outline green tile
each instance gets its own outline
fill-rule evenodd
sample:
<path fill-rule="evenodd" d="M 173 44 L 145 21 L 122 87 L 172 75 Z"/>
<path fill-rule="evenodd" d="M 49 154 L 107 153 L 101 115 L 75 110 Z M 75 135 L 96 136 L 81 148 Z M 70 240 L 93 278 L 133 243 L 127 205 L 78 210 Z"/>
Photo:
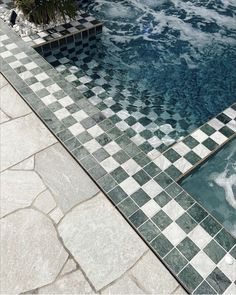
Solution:
<path fill-rule="evenodd" d="M 163 257 L 174 247 L 170 241 L 162 234 L 160 234 L 156 239 L 151 242 L 151 246 L 157 254 Z"/>
<path fill-rule="evenodd" d="M 179 273 L 184 267 L 188 262 L 175 247 L 165 258 L 164 260 L 167 264 L 171 270 L 173 270 L 175 274 Z"/>
<path fill-rule="evenodd" d="M 79 141 L 75 138 L 74 137 L 64 142 L 64 145 L 71 151 L 77 148 L 81 145 Z"/>
<path fill-rule="evenodd" d="M 227 114 L 222 113 L 216 116 L 218 117 L 215 117 L 223 123 L 226 124 L 232 120 L 226 115 Z"/>
<path fill-rule="evenodd" d="M 133 175 L 133 177 L 141 186 L 143 185 L 150 180 L 150 176 L 148 176 L 148 174 L 143 170 L 141 170 L 139 171 Z"/>
<path fill-rule="evenodd" d="M 162 188 L 166 188 L 167 186 L 173 182 L 173 180 L 168 176 L 164 173 L 163 172 L 161 173 L 154 178 L 154 179 Z"/>
<path fill-rule="evenodd" d="M 73 125 L 77 122 L 75 118 L 71 116 L 69 116 L 67 117 L 63 119 L 62 118 L 62 123 L 68 128 Z"/>
<path fill-rule="evenodd" d="M 99 162 L 101 162 L 110 156 L 107 152 L 107 151 L 102 148 L 100 148 L 100 149 L 94 152 L 93 155 L 98 161 Z"/>
<path fill-rule="evenodd" d="M 172 165 L 166 169 L 165 172 L 165 173 L 169 175 L 172 179 L 176 180 L 183 174 L 174 166 Z"/>
<path fill-rule="evenodd" d="M 127 194 L 118 186 L 117 186 L 109 192 L 108 195 L 110 198 L 114 203 L 114 204 L 118 204 L 119 203 L 127 197 Z"/>
<path fill-rule="evenodd" d="M 124 146 L 124 151 L 131 157 L 133 157 L 140 153 L 140 149 L 138 148 L 136 144 L 132 143 L 130 144 L 125 147 Z"/>
<path fill-rule="evenodd" d="M 73 134 L 67 129 L 66 129 L 62 131 L 58 133 L 57 132 L 57 136 L 60 140 L 61 141 L 63 142 L 73 137 Z"/>
<path fill-rule="evenodd" d="M 179 278 L 183 283 L 190 291 L 191 293 L 203 280 L 203 279 L 199 273 L 189 264 L 180 272 L 178 276 Z"/>
<path fill-rule="evenodd" d="M 118 183 L 120 183 L 129 177 L 129 176 L 126 172 L 122 167 L 120 167 L 116 168 L 113 172 L 112 170 L 111 175 L 117 182 Z"/>
<path fill-rule="evenodd" d="M 117 128 L 118 127 L 113 127 L 113 128 L 107 131 L 107 133 L 111 139 L 115 140 L 116 139 L 122 135 L 122 131 Z"/>
<path fill-rule="evenodd" d="M 234 134 L 234 130 L 233 132 L 229 127 L 225 126 L 223 127 L 218 131 L 220 132 L 225 136 L 228 138 L 232 136 Z"/>
<path fill-rule="evenodd" d="M 209 284 L 216 290 L 218 294 L 222 294 L 228 288 L 231 283 L 231 281 L 225 276 L 223 272 L 222 273 L 218 267 L 216 267 L 212 273 L 206 279 Z"/>
<path fill-rule="evenodd" d="M 129 156 L 122 150 L 118 151 L 115 155 L 114 153 L 113 157 L 119 164 L 122 164 L 129 160 Z"/>
<path fill-rule="evenodd" d="M 118 207 L 123 214 L 127 217 L 128 217 L 134 213 L 134 212 L 138 210 L 139 207 L 136 205 L 130 197 L 128 197 L 122 201 L 118 206 Z M 115 195 L 118 195 L 118 198 L 120 194 L 115 193 Z M 117 199 L 116 198 L 116 202 L 121 200 Z"/>
<path fill-rule="evenodd" d="M 150 163 L 151 159 L 150 161 L 149 157 L 147 157 L 145 153 L 142 152 L 138 154 L 134 157 L 133 158 L 134 161 L 142 167 L 143 167 L 149 163 Z M 149 173 L 148 173 L 149 175 L 151 174 Z M 153 164 L 155 165 L 154 162 Z M 148 172 L 147 170 L 146 172 Z"/>
<path fill-rule="evenodd" d="M 198 247 L 190 238 L 186 237 L 184 240 L 179 243 L 177 247 L 180 252 L 190 261 L 200 250 Z"/>
<path fill-rule="evenodd" d="M 150 220 L 148 220 L 138 228 L 139 232 L 143 237 L 144 237 L 146 241 L 150 242 L 151 241 L 155 238 L 156 238 L 160 231 Z"/>
<path fill-rule="evenodd" d="M 201 284 L 196 290 L 193 294 L 205 294 L 203 295 L 208 294 L 217 294 L 215 290 L 213 290 L 211 286 L 205 281 L 204 280 Z"/>
<path fill-rule="evenodd" d="M 166 190 L 167 193 L 173 198 L 174 198 L 178 195 L 183 191 L 181 187 L 176 183 L 172 183 Z"/>
<path fill-rule="evenodd" d="M 131 222 L 136 228 L 143 224 L 148 218 L 143 212 L 142 210 L 139 210 L 137 211 L 129 217 L 129 219 Z"/>
<path fill-rule="evenodd" d="M 102 146 L 104 146 L 110 142 L 111 142 L 111 138 L 106 134 L 104 134 L 106 133 L 102 134 L 97 137 L 96 136 L 96 141 Z"/>
<path fill-rule="evenodd" d="M 217 143 L 210 138 L 207 139 L 201 143 L 211 151 L 215 150 L 218 145 Z"/>
<path fill-rule="evenodd" d="M 188 152 L 184 157 L 186 160 L 187 158 L 187 161 L 193 165 L 194 165 L 200 161 L 201 159 L 197 154 L 192 151 Z"/>
<path fill-rule="evenodd" d="M 153 150 L 153 147 L 147 142 L 145 142 L 143 143 L 138 147 L 144 152 L 147 153 Z"/>
<path fill-rule="evenodd" d="M 130 126 L 134 125 L 137 121 L 133 116 L 129 116 L 129 117 L 125 119 L 125 122 Z"/>
<path fill-rule="evenodd" d="M 193 228 L 198 224 L 186 213 L 185 213 L 177 219 L 176 222 L 186 233 L 188 233 L 193 230 Z"/>
<path fill-rule="evenodd" d="M 144 170 L 152 177 L 154 177 L 161 172 L 161 169 L 156 165 L 152 162 L 150 163 L 144 167 Z"/>
<path fill-rule="evenodd" d="M 106 175 L 99 179 L 98 182 L 98 183 L 101 187 L 101 188 L 107 192 L 113 189 L 117 184 L 113 178 L 108 174 L 106 174 Z"/>
<path fill-rule="evenodd" d="M 164 207 L 171 199 L 171 197 L 164 191 L 161 192 L 161 193 L 157 195 L 154 199 L 159 206 Z"/>
<path fill-rule="evenodd" d="M 215 239 L 226 251 L 230 251 L 233 246 L 236 245 L 236 239 L 223 228 L 217 235 L 215 238 Z"/>
<path fill-rule="evenodd" d="M 118 145 L 123 149 L 128 145 L 132 142 L 131 141 L 127 136 L 123 135 L 121 136 L 115 140 Z"/>
<path fill-rule="evenodd" d="M 142 189 L 139 189 L 139 190 L 132 194 L 131 197 L 140 207 L 144 205 L 146 203 L 151 199 Z"/>
<path fill-rule="evenodd" d="M 81 147 L 78 148 L 72 151 L 73 155 L 79 160 L 80 160 L 89 155 L 89 153 L 85 148 L 81 146 Z"/>
<path fill-rule="evenodd" d="M 151 138 L 153 135 L 153 133 L 149 130 L 145 130 L 141 132 L 140 131 L 140 135 L 147 140 Z"/>
<path fill-rule="evenodd" d="M 165 152 L 164 155 L 169 161 L 173 163 L 174 162 L 175 162 L 181 157 L 176 151 L 171 148 Z"/>
<path fill-rule="evenodd" d="M 230 253 L 236 260 L 236 245 L 230 252 Z"/>
<path fill-rule="evenodd" d="M 193 218 L 199 223 L 205 218 L 208 214 L 201 206 L 196 203 L 187 211 L 189 215 Z"/>
<path fill-rule="evenodd" d="M 102 167 L 99 165 L 94 166 L 92 169 L 91 169 L 88 171 L 91 177 L 95 179 L 96 180 L 97 180 L 102 177 L 106 174 L 107 174 L 106 170 Z"/>
<path fill-rule="evenodd" d="M 186 210 L 191 206 L 194 204 L 194 200 L 185 192 L 183 192 L 179 194 L 175 199 L 176 203 L 177 201 L 179 205 Z"/>
<path fill-rule="evenodd" d="M 164 230 L 166 227 L 172 223 L 172 221 L 168 215 L 162 210 L 159 211 L 159 212 L 155 214 L 152 218 L 152 220 L 158 227 L 159 228 L 162 230 Z"/>
<path fill-rule="evenodd" d="M 104 120 L 98 124 L 104 131 L 107 131 L 113 128 L 114 126 L 114 124 L 108 119 L 106 119 Z"/>
<path fill-rule="evenodd" d="M 90 155 L 86 157 L 81 160 L 81 165 L 87 170 L 92 168 L 97 165 L 97 161 L 91 156 Z"/>
<path fill-rule="evenodd" d="M 196 140 L 190 135 L 191 136 L 186 137 L 183 141 L 188 147 L 192 149 L 198 145 L 200 143 Z"/>
<path fill-rule="evenodd" d="M 82 132 L 81 134 L 77 135 L 77 139 L 83 144 L 93 139 L 93 137 L 86 131 Z"/>
<path fill-rule="evenodd" d="M 207 217 L 207 218 L 202 221 L 201 225 L 211 236 L 215 236 L 216 233 L 222 228 L 218 222 L 210 216 Z"/>
<path fill-rule="evenodd" d="M 216 130 L 208 124 L 204 124 L 206 125 L 203 125 L 200 129 L 209 136 L 213 134 L 213 132 L 214 134 Z"/>
<path fill-rule="evenodd" d="M 204 249 L 204 251 L 212 260 L 216 265 L 222 258 L 223 258 L 226 253 L 223 249 L 223 248 L 218 245 L 213 239 Z"/>
<path fill-rule="evenodd" d="M 130 138 L 134 137 L 137 133 L 131 128 L 129 128 L 125 130 L 124 133 L 124 134 Z"/>

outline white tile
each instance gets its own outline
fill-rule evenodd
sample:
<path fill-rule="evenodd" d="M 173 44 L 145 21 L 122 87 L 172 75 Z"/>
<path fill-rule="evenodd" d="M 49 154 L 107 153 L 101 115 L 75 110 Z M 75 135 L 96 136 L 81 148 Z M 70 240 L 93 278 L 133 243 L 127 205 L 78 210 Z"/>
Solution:
<path fill-rule="evenodd" d="M 154 149 L 151 151 L 147 153 L 149 154 L 147 154 L 150 159 L 153 160 L 160 156 L 161 153 L 158 151 Z"/>
<path fill-rule="evenodd" d="M 236 121 L 233 120 L 229 122 L 225 125 L 228 127 L 235 132 L 236 132 Z"/>
<path fill-rule="evenodd" d="M 93 87 L 92 90 L 96 95 L 98 95 L 106 91 L 101 87 L 99 86 L 95 86 L 97 87 Z"/>
<path fill-rule="evenodd" d="M 105 132 L 98 126 L 96 125 L 92 127 L 87 130 L 89 134 L 93 136 L 93 137 L 97 137 Z"/>
<path fill-rule="evenodd" d="M 24 65 L 27 69 L 27 70 L 31 70 L 38 67 L 36 63 L 32 62 L 29 63 Z"/>
<path fill-rule="evenodd" d="M 223 113 L 227 115 L 228 117 L 232 119 L 236 118 L 236 111 L 234 109 L 230 108 L 226 109 Z"/>
<path fill-rule="evenodd" d="M 159 194 L 159 193 L 163 191 L 162 187 L 157 183 L 153 180 L 151 180 L 149 181 L 142 186 L 142 189 L 152 198 L 153 198 Z"/>
<path fill-rule="evenodd" d="M 46 96 L 42 98 L 41 97 L 42 102 L 46 105 L 48 105 L 58 100 L 52 95 L 47 95 L 49 96 Z"/>
<path fill-rule="evenodd" d="M 91 153 L 92 153 L 96 151 L 101 148 L 101 145 L 94 139 L 93 139 L 89 141 L 84 144 L 84 147 Z"/>
<path fill-rule="evenodd" d="M 14 56 L 19 60 L 27 57 L 27 55 L 23 52 L 19 53 Z"/>
<path fill-rule="evenodd" d="M 122 149 L 120 147 L 116 142 L 113 141 L 104 146 L 104 149 L 111 155 L 113 155 Z"/>
<path fill-rule="evenodd" d="M 72 104 L 73 104 L 73 100 L 68 96 L 67 96 L 63 98 L 58 101 L 63 107 L 66 107 Z"/>
<path fill-rule="evenodd" d="M 100 163 L 103 168 L 109 173 L 114 170 L 118 167 L 119 167 L 119 163 L 115 161 L 112 157 L 109 157 Z"/>
<path fill-rule="evenodd" d="M 121 121 L 117 123 L 116 124 L 117 128 L 121 130 L 122 131 L 124 131 L 130 128 L 130 126 L 126 123 L 127 122 Z"/>
<path fill-rule="evenodd" d="M 145 130 L 145 127 L 141 124 L 138 122 L 136 123 L 132 126 L 132 129 L 136 131 L 138 133 L 139 133 Z"/>
<path fill-rule="evenodd" d="M 138 134 L 135 135 L 135 136 L 130 139 L 135 143 L 135 144 L 139 146 L 140 145 L 146 141 L 143 137 Z"/>
<path fill-rule="evenodd" d="M 76 112 L 71 115 L 79 122 L 83 120 L 84 119 L 88 118 L 88 115 L 82 110 L 80 110 Z"/>
<path fill-rule="evenodd" d="M 161 170 L 165 170 L 172 165 L 172 164 L 165 156 L 161 155 L 156 159 L 155 158 L 154 162 Z"/>
<path fill-rule="evenodd" d="M 69 116 L 70 116 L 70 114 L 68 110 L 64 108 L 60 109 L 55 112 L 54 113 L 56 117 L 60 120 L 61 120 Z"/>
<path fill-rule="evenodd" d="M 146 204 L 141 207 L 142 211 L 150 218 L 152 218 L 161 208 L 155 201 L 151 199 L 151 200 L 146 203 Z"/>
<path fill-rule="evenodd" d="M 168 205 L 166 205 L 161 209 L 173 220 L 175 220 L 179 218 L 185 211 L 175 200 L 171 200 L 171 201 L 166 204 Z"/>
<path fill-rule="evenodd" d="M 129 175 L 133 175 L 140 170 L 141 167 L 132 159 L 129 159 L 128 161 L 123 164 L 122 163 L 122 167 Z"/>
<path fill-rule="evenodd" d="M 233 282 L 226 290 L 224 293 L 224 294 L 231 295 L 235 295 L 236 293 L 236 284 Z"/>
<path fill-rule="evenodd" d="M 230 254 L 226 254 L 226 256 L 218 263 L 218 267 L 227 277 L 231 279 L 231 281 L 235 281 L 236 279 L 236 261 Z"/>
<path fill-rule="evenodd" d="M 6 58 L 13 55 L 10 51 L 6 51 L 1 53 L 0 52 L 0 56 L 5 59 Z"/>
<path fill-rule="evenodd" d="M 180 142 L 176 144 L 171 148 L 174 150 L 180 155 L 182 156 L 186 155 L 190 150 L 191 152 L 191 150 L 187 145 L 182 142 Z"/>
<path fill-rule="evenodd" d="M 76 136 L 84 131 L 85 131 L 85 130 L 81 124 L 79 123 L 77 123 L 73 125 L 68 128 L 74 136 Z"/>
<path fill-rule="evenodd" d="M 155 148 L 156 148 L 162 144 L 162 141 L 156 136 L 151 137 L 149 140 L 148 138 L 148 143 L 154 147 Z"/>
<path fill-rule="evenodd" d="M 58 91 L 62 90 L 57 84 L 53 84 L 46 87 L 46 88 L 50 93 L 54 93 Z"/>
<path fill-rule="evenodd" d="M 44 85 L 42 83 L 38 82 L 36 83 L 35 83 L 31 85 L 30 86 L 31 89 L 35 92 L 40 90 L 44 88 Z"/>
<path fill-rule="evenodd" d="M 126 110 L 122 110 L 118 112 L 117 115 L 118 116 L 123 120 L 127 119 L 130 115 L 129 114 Z"/>
<path fill-rule="evenodd" d="M 203 252 L 201 251 L 197 253 L 191 261 L 191 265 L 195 268 L 204 279 L 214 270 L 215 266 L 215 263 Z"/>
<path fill-rule="evenodd" d="M 173 164 L 177 169 L 183 173 L 187 172 L 187 171 L 193 167 L 185 158 L 181 158 L 179 159 L 175 162 Z"/>
<path fill-rule="evenodd" d="M 44 73 L 37 74 L 35 77 L 38 81 L 42 81 L 48 79 L 49 77 L 46 73 L 42 72 Z"/>
<path fill-rule="evenodd" d="M 197 225 L 189 234 L 189 238 L 201 249 L 202 249 L 210 242 L 212 238 L 202 227 L 203 226 Z"/>
<path fill-rule="evenodd" d="M 176 246 L 186 237 L 186 233 L 174 222 L 173 222 L 166 228 L 162 231 L 162 232 L 173 245 Z"/>
<path fill-rule="evenodd" d="M 216 130 L 218 130 L 222 128 L 223 126 L 224 128 L 224 124 L 222 122 L 215 118 L 214 118 L 207 123 Z"/>
<path fill-rule="evenodd" d="M 201 143 L 208 138 L 208 135 L 199 129 L 198 129 L 192 133 L 191 136 L 199 142 Z"/>
<path fill-rule="evenodd" d="M 87 76 L 82 76 L 84 77 L 79 78 L 79 81 L 84 84 L 87 83 L 91 82 L 93 80 L 91 78 Z"/>
<path fill-rule="evenodd" d="M 18 61 L 16 61 L 9 63 L 9 64 L 13 69 L 16 68 L 17 68 L 23 65 L 22 64 L 21 62 L 17 60 Z"/>
<path fill-rule="evenodd" d="M 221 145 L 223 143 L 227 140 L 227 137 L 223 135 L 223 134 L 218 131 L 214 133 L 209 137 L 217 143 L 217 144 Z"/>
<path fill-rule="evenodd" d="M 28 79 L 29 78 L 33 77 L 33 74 L 31 72 L 27 71 L 26 72 L 20 73 L 19 76 L 24 80 Z"/>
<path fill-rule="evenodd" d="M 129 195 L 131 195 L 138 190 L 140 186 L 139 185 L 132 177 L 130 177 L 128 178 L 121 183 L 120 184 L 121 188 Z"/>
<path fill-rule="evenodd" d="M 202 158 L 202 159 L 209 155 L 212 152 L 204 146 L 205 145 L 200 144 L 198 145 L 197 146 L 193 148 L 193 152 L 195 152 L 198 156 Z"/>

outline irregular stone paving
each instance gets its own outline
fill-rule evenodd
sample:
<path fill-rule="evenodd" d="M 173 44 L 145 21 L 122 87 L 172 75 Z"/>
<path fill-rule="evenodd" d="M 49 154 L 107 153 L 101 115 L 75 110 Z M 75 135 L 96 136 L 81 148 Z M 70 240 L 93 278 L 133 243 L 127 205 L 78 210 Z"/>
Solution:
<path fill-rule="evenodd" d="M 40 121 L 28 108 L 17 94 L 11 89 L 16 109 L 12 111 L 11 97 L 4 101 L 4 111 L 0 110 L 4 115 L 1 119 L 1 152 L 2 156 L 1 191 L 1 211 L 2 217 L 0 221 L 1 230 L 0 289 L 2 294 L 36 293 L 41 294 L 91 294 L 95 293 L 106 294 L 149 294 L 153 293 L 184 294 L 185 292 L 177 282 L 114 208 L 82 169 L 67 153 Z M 11 87 L 0 73 L 0 88 Z M 21 113 L 19 118 L 20 110 L 25 110 L 26 114 Z"/>

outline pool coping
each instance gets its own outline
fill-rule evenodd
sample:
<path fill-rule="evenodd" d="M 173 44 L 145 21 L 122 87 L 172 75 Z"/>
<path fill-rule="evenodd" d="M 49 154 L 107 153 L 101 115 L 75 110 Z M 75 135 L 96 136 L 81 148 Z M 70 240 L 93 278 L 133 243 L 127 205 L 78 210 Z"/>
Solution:
<path fill-rule="evenodd" d="M 144 153 L 123 134 L 118 132 L 113 123 L 103 117 L 100 111 L 89 102 L 73 87 L 67 82 L 36 52 L 21 40 L 0 20 L 1 26 L 8 35 L 1 34 L 0 39 L 3 45 L 0 49 L 1 71 L 44 123 L 65 147 L 68 151 L 95 181 L 125 218 L 184 287 L 190 292 L 199 291 L 203 288 L 207 292 L 211 290 L 224 292 L 233 282 L 225 273 L 224 265 L 219 264 L 227 253 L 235 254 L 235 239 L 209 214 L 194 200 L 165 172 L 157 164 L 161 160 L 160 156 L 151 161 Z M 110 144 L 111 153 L 109 157 L 114 164 L 112 145 L 122 154 L 127 156 L 128 160 L 120 164 L 129 175 L 127 184 L 120 186 L 114 178 L 118 179 L 119 177 L 106 171 L 105 175 L 98 178 L 94 171 L 99 172 L 105 170 L 98 160 L 86 148 L 86 144 L 80 143 L 57 118 L 51 109 L 43 103 L 45 96 L 42 89 L 35 90 L 35 83 L 30 84 L 26 78 L 30 71 L 32 75 L 37 76 L 43 73 L 49 74 L 50 79 L 43 80 L 49 95 L 58 94 L 63 90 L 65 97 L 58 97 L 58 101 L 68 96 L 79 109 L 83 119 L 75 125 L 85 131 L 93 129 L 92 143 L 99 143 L 102 148 Z M 206 254 L 206 246 L 217 245 L 225 254 L 204 279 L 196 270 L 196 263 L 206 262 L 200 258 Z M 131 183 L 135 183 L 136 192 L 145 186 L 145 193 L 153 205 L 158 194 L 163 195 L 161 200 L 168 199 L 167 205 L 160 204 L 157 211 L 155 221 L 147 216 L 148 208 L 145 214 L 141 205 L 142 195 L 133 196 Z M 172 229 L 181 231 L 183 239 L 178 244 L 174 245 L 170 234 Z M 204 237 L 201 248 L 194 231 L 196 227 Z M 187 243 L 194 243 L 196 253 L 185 253 Z M 144 181 L 138 176 L 132 177 L 140 171 L 149 180 L 141 186 L 137 181 Z M 179 216 L 170 218 L 167 206 L 171 205 L 172 210 Z M 184 265 L 177 273 L 176 266 L 176 259 Z M 215 285 L 218 277 L 222 277 L 222 286 Z M 193 261 L 193 257 L 186 259 L 194 254 L 195 260 L 195 269 L 189 261 Z M 96 138 L 96 128 L 102 133 Z M 111 166 L 108 161 L 106 166 L 110 171 Z M 131 165 L 134 171 L 130 172 Z M 26 53 L 26 57 L 20 53 Z M 205 250 L 200 252 L 200 248 Z M 173 228 L 168 227 L 172 224 Z"/>

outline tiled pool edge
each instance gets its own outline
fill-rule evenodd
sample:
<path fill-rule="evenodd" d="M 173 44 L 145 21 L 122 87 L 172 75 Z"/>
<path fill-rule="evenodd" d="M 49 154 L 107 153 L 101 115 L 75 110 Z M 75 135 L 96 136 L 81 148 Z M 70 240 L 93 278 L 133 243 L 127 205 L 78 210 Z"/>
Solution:
<path fill-rule="evenodd" d="M 182 254 L 183 250 L 179 252 L 179 248 L 175 248 L 170 246 L 167 241 L 168 240 L 164 235 L 160 233 L 160 230 L 156 227 L 154 223 L 147 219 L 142 223 L 138 226 L 138 225 L 137 221 L 141 222 L 140 218 L 143 216 L 141 213 L 142 210 L 138 209 L 138 211 L 134 211 L 130 216 L 130 217 L 134 217 L 129 219 L 129 216 L 124 213 L 124 209 L 130 209 L 128 206 L 124 207 L 124 203 L 128 201 L 136 206 L 136 210 L 139 208 L 135 202 L 134 203 L 133 199 L 128 196 L 124 198 L 121 202 L 116 203 L 114 199 L 110 194 L 110 197 L 118 208 L 126 217 L 126 219 L 133 223 L 134 228 L 136 224 L 136 229 L 145 239 L 144 235 L 151 232 L 151 233 L 156 236 L 151 240 L 149 242 L 146 236 L 146 241 L 149 245 L 150 247 L 150 243 L 152 244 L 153 248 L 153 249 L 159 257 L 163 258 L 168 256 L 169 260 L 171 255 L 168 254 L 176 255 L 182 258 L 182 264 L 184 260 L 185 259 L 186 260 Z M 13 84 L 23 97 L 30 103 L 34 110 L 35 110 L 36 107 L 39 111 L 45 108 L 44 104 L 41 101 L 33 91 L 26 87 L 22 88 L 21 90 L 22 84 L 21 86 L 22 80 L 21 82 L 19 77 L 15 78 L 12 74 L 12 72 L 16 74 L 13 69 L 11 73 L 11 68 L 4 61 L 3 74 L 5 70 L 5 73 L 9 75 L 8 76 L 7 78 L 11 81 L 12 79 L 13 83 Z M 157 172 L 157 170 L 150 162 L 146 157 L 144 157 L 140 160 L 144 160 L 140 167 L 144 167 L 148 169 L 148 170 L 149 171 L 145 170 L 142 172 L 147 172 L 148 174 L 149 179 L 152 179 L 159 175 L 165 176 L 165 174 L 161 173 L 161 172 L 160 168 Z M 176 192 L 175 189 L 179 190 L 181 188 L 172 181 L 165 187 L 165 189 L 163 190 L 167 191 L 166 197 L 167 195 L 170 199 L 179 197 L 178 201 L 179 201 L 181 205 L 181 200 L 183 201 L 180 196 L 184 192 L 178 191 L 180 192 Z M 154 247 L 157 243 L 161 242 L 161 240 L 166 242 L 170 247 L 170 251 L 163 255 L 163 249 L 158 249 Z M 51 75 L 55 75 L 55 77 L 54 78 L 60 82 L 60 75 L 56 74 L 51 68 L 50 66 L 45 63 L 44 64 L 42 68 L 47 71 L 49 70 Z M 195 273 L 191 267 L 189 265 L 188 269 L 184 271 L 184 266 L 183 269 L 179 272 L 183 274 L 179 278 L 183 280 L 184 280 L 184 275 L 186 275 L 186 271 L 188 273 L 196 274 Z M 84 99 L 80 97 L 79 102 L 80 100 L 80 107 L 84 107 L 89 109 L 89 105 Z M 29 50 L 28 54 L 32 57 L 38 58 L 38 55 L 30 50 Z M 77 159 L 83 166 L 88 165 L 83 161 L 85 157 L 83 157 L 79 160 Z M 159 216 L 159 219 L 161 219 L 161 221 L 166 218 L 163 212 L 166 213 L 165 212 L 161 210 L 158 212 L 162 212 L 162 216 Z M 184 205 L 187 208 L 184 210 L 190 209 L 195 206 L 196 203 L 192 203 L 188 208 L 186 204 Z M 222 228 L 218 228 L 218 232 L 213 235 L 216 236 L 222 232 Z M 167 228 L 168 228 L 168 226 L 163 228 L 164 224 L 159 224 L 159 225 L 163 231 Z M 131 154 L 134 153 L 135 146 L 133 145 L 132 144 Z M 44 121 L 50 118 L 51 119 L 55 118 L 50 116 L 46 118 L 44 117 L 43 119 Z M 165 178 L 161 181 L 169 181 L 172 179 L 164 177 Z M 126 149 L 126 142 L 123 142 L 122 146 L 124 146 L 122 148 Z M 118 138 L 123 137 L 124 140 L 126 138 L 125 137 L 121 135 L 120 134 Z M 208 218 L 209 220 L 208 216 L 205 216 L 205 217 L 201 222 Z M 68 87 L 68 83 L 64 83 L 64 86 Z M 70 91 L 74 91 L 74 87 L 71 87 Z M 136 196 L 134 200 L 138 201 L 138 196 Z M 90 111 L 94 110 L 96 109 L 90 107 Z M 150 169 L 154 167 L 155 168 L 152 172 Z M 156 186 L 157 192 L 160 188 Z M 102 120 L 101 122 L 95 122 L 98 123 L 98 124 L 106 120 Z M 76 97 L 75 95 L 74 99 L 78 99 L 77 95 Z M 26 47 L 25 46 L 26 53 L 28 48 Z M 42 61 L 40 56 L 39 60 L 37 61 Z M 60 136 L 59 140 L 62 141 L 62 139 Z M 148 228 L 148 223 L 150 226 L 149 230 Z M 149 164 L 146 163 L 146 161 L 149 161 Z M 164 207 L 159 206 L 164 209 L 165 205 L 164 204 Z M 93 116 L 93 112 L 92 111 L 91 116 Z M 98 182 L 97 178 L 94 180 Z M 189 198 L 187 197 L 184 199 L 186 200 Z M 42 113 L 38 114 L 42 116 Z M 55 134 L 55 130 L 51 130 L 54 132 Z M 155 182 L 151 183 L 155 185 Z M 154 244 L 152 241 L 156 241 Z M 192 219 L 195 223 L 197 222 Z M 160 182 L 160 179 L 157 180 Z M 101 183 L 99 183 L 100 185 L 101 187 Z M 115 187 L 119 187 L 118 185 Z M 109 173 L 105 174 L 108 175 Z M 19 43 L 21 43 L 20 40 Z M 111 125 L 108 126 L 111 127 Z M 128 144 L 131 145 L 131 143 Z M 189 216 L 188 213 L 187 216 Z M 158 238 L 157 242 L 156 240 Z M 187 265 L 188 266 L 186 263 L 185 266 Z M 109 121 L 108 119 L 107 122 Z M 68 150 L 68 145 L 67 148 Z M 112 191 L 111 189 L 110 192 Z M 149 192 L 152 193 L 154 192 Z M 136 213 L 138 212 L 139 214 Z M 158 229 L 158 234 L 157 232 Z"/>

